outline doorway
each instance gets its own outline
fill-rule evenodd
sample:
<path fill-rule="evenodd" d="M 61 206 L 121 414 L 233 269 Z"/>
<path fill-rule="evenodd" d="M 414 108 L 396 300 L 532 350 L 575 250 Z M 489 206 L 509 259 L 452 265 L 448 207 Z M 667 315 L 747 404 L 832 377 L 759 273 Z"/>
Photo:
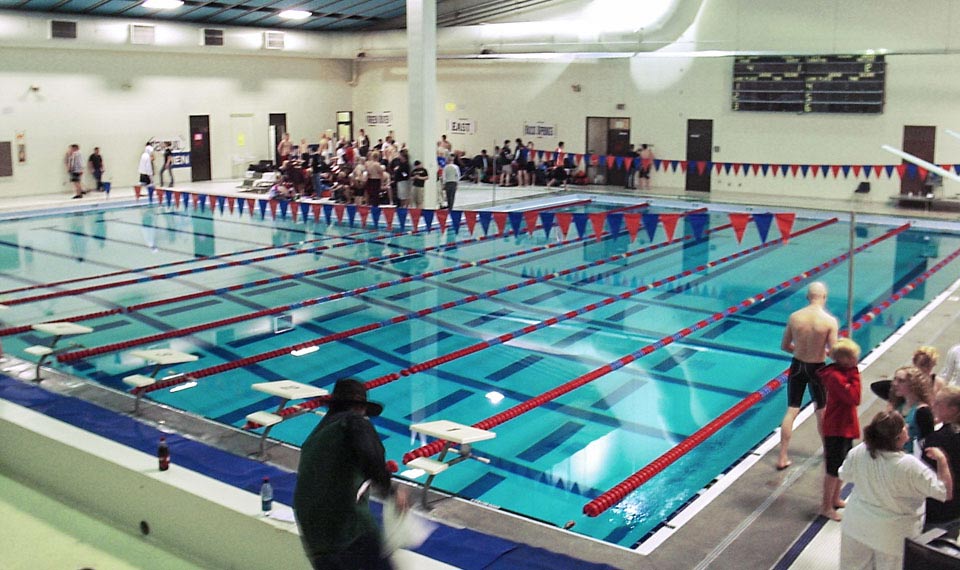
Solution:
<path fill-rule="evenodd" d="M 687 132 L 687 145 L 686 154 L 687 168 L 685 186 L 686 191 L 710 192 L 711 181 L 712 143 L 712 120 L 688 119 Z"/>
<path fill-rule="evenodd" d="M 903 151 L 931 163 L 934 163 L 935 137 L 936 126 L 914 126 L 904 125 L 902 147 Z M 919 176 L 910 176 L 905 173 L 901 178 L 900 194 L 923 194 L 925 181 Z M 910 164 L 903 160 L 902 164 Z"/>
<path fill-rule="evenodd" d="M 353 132 L 352 117 L 353 113 L 350 111 L 340 111 L 336 113 L 337 123 L 337 138 L 348 141 L 353 141 Z"/>
<path fill-rule="evenodd" d="M 586 130 L 586 153 L 594 156 L 607 155 L 622 157 L 628 155 L 631 127 L 631 119 L 620 117 L 587 117 Z M 625 186 L 627 172 L 625 163 L 618 168 L 615 164 L 611 169 L 604 163 L 599 163 L 594 172 L 590 172 L 590 167 L 588 167 L 587 175 L 592 181 L 596 174 L 604 174 L 606 184 L 613 184 Z"/>
<path fill-rule="evenodd" d="M 269 116 L 269 140 L 271 141 L 272 147 L 271 155 L 273 156 L 275 165 L 280 165 L 280 159 L 278 147 L 283 135 L 287 132 L 286 123 L 286 117 L 285 113 L 271 113 Z"/>
<path fill-rule="evenodd" d="M 191 143 L 191 180 L 195 182 L 200 181 L 207 181 L 211 180 L 211 151 L 209 141 L 209 115 L 191 115 L 189 119 Z"/>

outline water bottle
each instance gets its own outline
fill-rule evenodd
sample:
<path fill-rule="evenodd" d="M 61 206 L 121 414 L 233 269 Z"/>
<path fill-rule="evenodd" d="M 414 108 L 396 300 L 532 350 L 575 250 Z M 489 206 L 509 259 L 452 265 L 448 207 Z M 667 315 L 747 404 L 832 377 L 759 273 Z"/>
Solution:
<path fill-rule="evenodd" d="M 159 466 L 159 471 L 165 471 L 169 469 L 170 461 L 170 451 L 166 441 L 165 437 L 161 437 L 160 440 L 157 453 Z"/>
<path fill-rule="evenodd" d="M 261 501 L 261 507 L 262 513 L 266 515 L 272 510 L 273 490 L 268 477 L 264 477 L 260 491 Z"/>

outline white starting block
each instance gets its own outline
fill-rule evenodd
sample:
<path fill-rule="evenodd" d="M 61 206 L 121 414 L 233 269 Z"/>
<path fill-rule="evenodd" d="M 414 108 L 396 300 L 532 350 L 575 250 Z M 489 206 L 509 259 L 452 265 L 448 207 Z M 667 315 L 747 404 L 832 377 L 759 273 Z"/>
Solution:
<path fill-rule="evenodd" d="M 423 487 L 422 502 L 424 509 L 428 509 L 427 500 L 428 491 L 436 476 L 456 464 L 471 458 L 489 464 L 489 460 L 474 455 L 472 451 L 472 443 L 494 439 L 497 435 L 491 431 L 475 428 L 447 420 L 439 420 L 430 422 L 410 425 L 411 431 L 433 437 L 444 441 L 444 446 L 436 460 L 423 457 L 417 458 L 407 463 L 408 466 L 422 470 L 429 475 Z M 443 461 L 450 450 L 458 456 L 448 461 Z M 459 444 L 459 449 L 453 446 Z"/>
<path fill-rule="evenodd" d="M 35 381 L 41 382 L 41 369 L 44 363 L 51 357 L 62 352 L 83 346 L 75 342 L 58 348 L 57 344 L 63 336 L 86 334 L 92 332 L 93 328 L 70 322 L 51 322 L 31 325 L 33 330 L 54 336 L 49 345 L 36 345 L 25 348 L 25 352 L 39 358 L 36 366 Z"/>
<path fill-rule="evenodd" d="M 328 395 L 328 390 L 291 380 L 281 380 L 279 381 L 267 382 L 252 384 L 251 388 L 260 392 L 281 398 L 281 403 L 274 412 L 262 411 L 255 412 L 246 416 L 247 421 L 258 424 L 265 427 L 260 439 L 258 456 L 263 458 L 266 440 L 272 428 L 284 420 L 280 413 L 290 400 L 307 399 Z"/>
<path fill-rule="evenodd" d="M 129 355 L 144 359 L 155 366 L 151 375 L 136 374 L 124 377 L 122 382 L 134 388 L 142 388 L 156 383 L 156 377 L 161 367 L 168 365 L 191 362 L 198 360 L 198 356 L 183 352 L 169 349 L 145 349 L 130 351 Z M 138 392 L 136 395 L 134 413 L 138 412 L 142 393 Z"/>

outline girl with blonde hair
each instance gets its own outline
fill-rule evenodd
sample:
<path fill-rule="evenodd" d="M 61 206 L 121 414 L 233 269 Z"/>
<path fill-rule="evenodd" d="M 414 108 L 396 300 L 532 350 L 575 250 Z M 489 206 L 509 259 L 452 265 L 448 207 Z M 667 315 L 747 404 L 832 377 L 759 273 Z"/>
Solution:
<path fill-rule="evenodd" d="M 932 388 L 926 375 L 921 370 L 914 366 L 903 366 L 896 371 L 892 382 L 889 401 L 890 409 L 899 412 L 906 422 L 910 438 L 904 449 L 909 453 L 913 453 L 916 440 L 922 439 L 934 431 L 933 413 L 930 405 L 932 401 Z"/>

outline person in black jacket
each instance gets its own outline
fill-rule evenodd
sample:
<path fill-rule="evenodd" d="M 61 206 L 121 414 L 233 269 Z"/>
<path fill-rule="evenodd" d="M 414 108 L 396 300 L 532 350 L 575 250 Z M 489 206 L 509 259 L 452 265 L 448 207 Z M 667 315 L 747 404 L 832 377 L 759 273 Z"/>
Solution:
<path fill-rule="evenodd" d="M 925 528 L 937 526 L 952 526 L 952 536 L 957 537 L 957 529 L 960 524 L 960 466 L 960 386 L 946 386 L 939 391 L 932 406 L 936 418 L 943 423 L 942 427 L 924 438 L 922 444 L 924 450 L 934 447 L 940 448 L 947 457 L 953 477 L 954 491 L 952 500 L 942 502 L 928 498 L 926 502 L 926 511 Z M 935 470 L 936 464 L 924 454 L 920 457 Z"/>

